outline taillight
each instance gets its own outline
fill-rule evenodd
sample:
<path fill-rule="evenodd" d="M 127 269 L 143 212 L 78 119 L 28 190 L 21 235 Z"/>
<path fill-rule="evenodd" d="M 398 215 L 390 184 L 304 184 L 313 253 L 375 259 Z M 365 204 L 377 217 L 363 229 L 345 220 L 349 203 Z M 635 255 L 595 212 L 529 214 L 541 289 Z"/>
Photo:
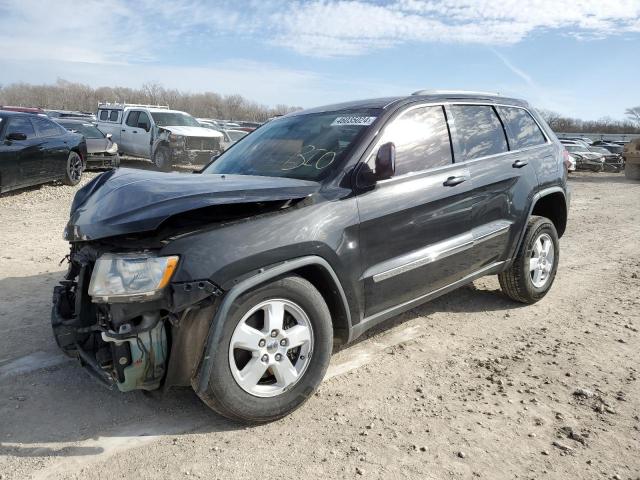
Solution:
<path fill-rule="evenodd" d="M 566 172 L 568 172 L 571 165 L 570 157 L 569 152 L 565 149 L 563 149 L 563 162 Z"/>

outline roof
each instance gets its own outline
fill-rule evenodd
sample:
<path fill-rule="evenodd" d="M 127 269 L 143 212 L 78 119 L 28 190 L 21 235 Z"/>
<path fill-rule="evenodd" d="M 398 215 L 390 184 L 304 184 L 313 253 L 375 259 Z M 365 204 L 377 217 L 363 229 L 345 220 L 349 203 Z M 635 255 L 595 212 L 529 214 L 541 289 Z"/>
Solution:
<path fill-rule="evenodd" d="M 89 124 L 93 125 L 95 123 L 89 118 L 84 118 L 64 117 L 59 117 L 61 118 L 57 118 L 53 119 L 58 123 L 64 123 L 85 124 Z"/>
<path fill-rule="evenodd" d="M 30 116 L 30 117 L 34 115 L 34 113 L 16 112 L 17 111 L 5 110 L 0 109 L 0 115 L 3 116 Z"/>
<path fill-rule="evenodd" d="M 296 112 L 290 114 L 287 116 L 294 116 L 300 114 L 316 113 L 345 110 L 360 109 L 384 109 L 412 103 L 423 102 L 475 101 L 487 101 L 491 103 L 504 103 L 517 106 L 528 107 L 528 103 L 523 100 L 502 96 L 496 93 L 464 91 L 446 91 L 422 90 L 410 95 L 359 100 L 322 106 Z"/>

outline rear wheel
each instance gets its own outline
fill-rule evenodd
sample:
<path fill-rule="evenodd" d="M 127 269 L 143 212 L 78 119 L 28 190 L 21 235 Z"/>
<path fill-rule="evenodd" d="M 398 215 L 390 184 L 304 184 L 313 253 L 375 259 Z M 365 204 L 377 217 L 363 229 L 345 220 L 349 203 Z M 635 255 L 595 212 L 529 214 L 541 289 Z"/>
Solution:
<path fill-rule="evenodd" d="M 290 413 L 304 403 L 313 393 L 320 383 L 327 369 L 332 349 L 333 333 L 329 310 L 322 296 L 312 284 L 298 276 L 289 276 L 261 287 L 240 297 L 233 306 L 225 322 L 220 342 L 210 351 L 212 368 L 207 389 L 199 395 L 204 402 L 217 412 L 229 418 L 245 422 L 258 423 L 273 421 Z"/>
<path fill-rule="evenodd" d="M 63 178 L 63 183 L 70 186 L 75 186 L 80 182 L 84 169 L 84 165 L 82 159 L 78 153 L 71 151 L 68 157 L 65 174 Z"/>
<path fill-rule="evenodd" d="M 532 216 L 529 220 L 521 246 L 510 268 L 506 271 L 499 274 L 499 280 L 501 288 L 506 295 L 519 302 L 530 304 L 534 303 L 543 298 L 550 289 L 555 278 L 559 260 L 559 242 L 555 227 L 551 221 L 544 217 Z"/>

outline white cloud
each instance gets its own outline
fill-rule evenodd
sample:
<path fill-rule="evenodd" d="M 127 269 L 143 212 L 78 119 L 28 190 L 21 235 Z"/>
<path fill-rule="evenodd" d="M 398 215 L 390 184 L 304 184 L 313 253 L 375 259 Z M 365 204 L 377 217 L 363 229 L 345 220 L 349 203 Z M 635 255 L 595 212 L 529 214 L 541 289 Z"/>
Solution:
<path fill-rule="evenodd" d="M 385 3 L 359 0 L 222 0 L 215 2 L 191 0 L 173 0 L 169 2 L 113 0 L 109 2 L 98 0 L 41 2 L 36 0 L 0 0 L 0 58 L 52 59 L 98 62 L 139 62 L 160 58 L 168 45 L 182 45 L 194 39 L 215 49 L 218 37 L 246 37 L 307 56 L 326 57 L 362 55 L 380 49 L 411 42 L 447 42 L 483 44 L 498 46 L 516 43 L 536 32 L 554 30 L 581 38 L 594 38 L 640 31 L 640 0 L 390 0 Z"/>
<path fill-rule="evenodd" d="M 639 31 L 640 0 L 537 0 L 524 2 L 520 0 L 445 0 L 437 1 L 415 0 L 397 0 L 384 4 L 351 0 L 291 2 L 288 8 L 271 15 L 270 20 L 276 26 L 271 42 L 306 55 L 319 56 L 339 56 L 364 54 L 380 48 L 411 42 L 448 42 L 499 45 L 512 44 L 520 41 L 528 35 L 540 30 L 558 30 L 565 34 L 586 37 L 599 37 Z"/>

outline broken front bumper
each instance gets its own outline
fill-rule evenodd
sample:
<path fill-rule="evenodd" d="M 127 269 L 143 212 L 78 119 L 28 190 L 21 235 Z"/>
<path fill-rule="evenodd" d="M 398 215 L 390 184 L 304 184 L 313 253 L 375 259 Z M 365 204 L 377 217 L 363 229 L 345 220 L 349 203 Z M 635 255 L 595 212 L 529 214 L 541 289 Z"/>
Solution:
<path fill-rule="evenodd" d="M 220 155 L 221 151 L 217 150 L 193 150 L 176 148 L 172 150 L 172 164 L 207 164 L 215 157 Z"/>
<path fill-rule="evenodd" d="M 88 169 L 97 168 L 104 169 L 111 168 L 117 168 L 120 164 L 120 159 L 119 155 L 93 154 L 88 154 L 87 157 L 86 165 Z"/>
<path fill-rule="evenodd" d="M 213 305 L 222 291 L 206 280 L 170 284 L 159 298 L 143 301 L 129 301 L 125 303 L 97 303 L 87 294 L 95 260 L 101 254 L 93 248 L 87 247 L 70 255 L 69 269 L 64 281 L 54 288 L 51 321 L 55 340 L 64 353 L 79 360 L 96 379 L 109 388 L 117 387 L 121 391 L 158 389 L 162 384 L 177 385 L 188 385 L 196 367 L 206 334 L 210 317 L 198 314 L 200 309 Z"/>

